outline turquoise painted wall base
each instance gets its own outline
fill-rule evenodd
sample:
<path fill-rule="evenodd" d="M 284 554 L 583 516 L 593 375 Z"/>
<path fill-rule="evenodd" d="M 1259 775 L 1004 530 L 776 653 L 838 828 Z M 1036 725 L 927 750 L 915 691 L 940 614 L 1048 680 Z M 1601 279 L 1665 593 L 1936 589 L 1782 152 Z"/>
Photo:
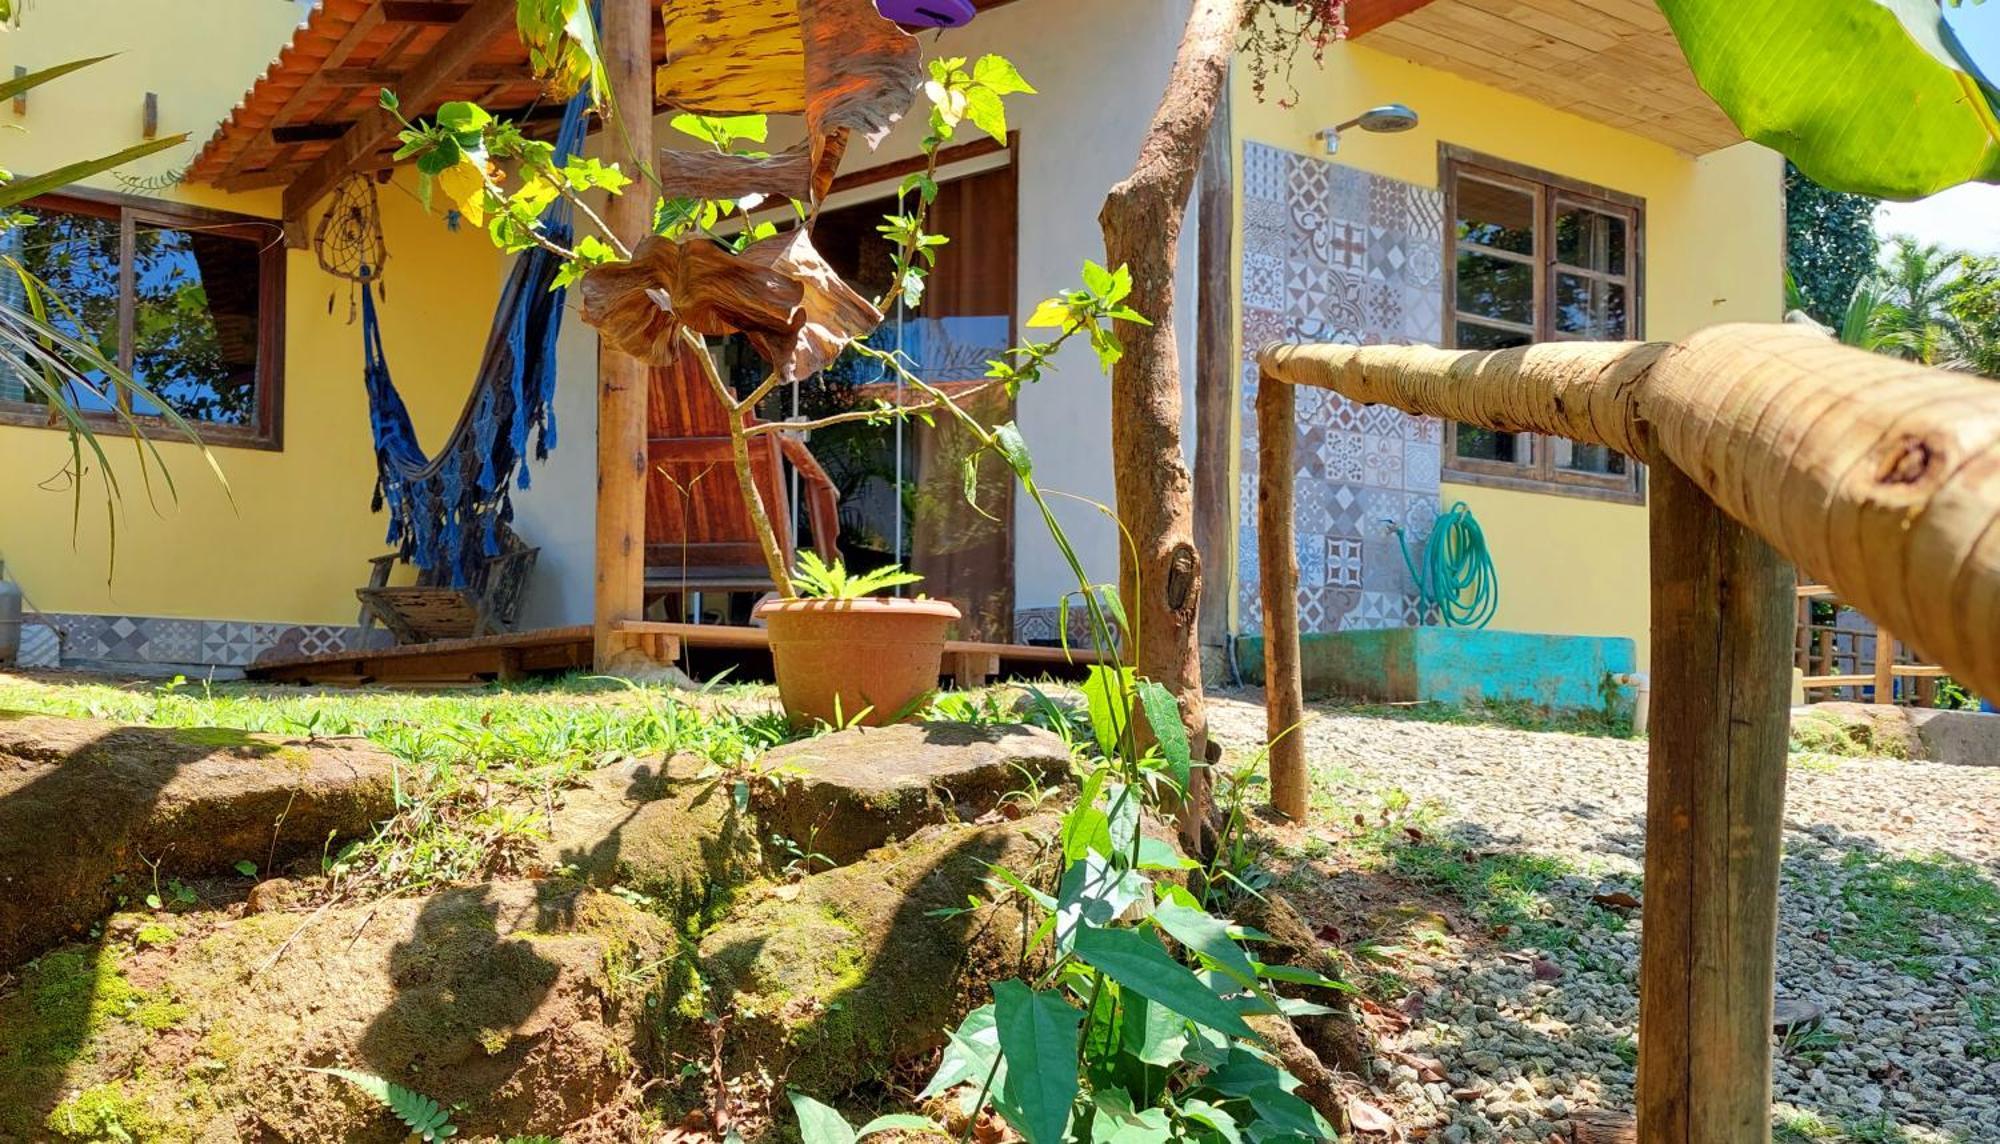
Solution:
<path fill-rule="evenodd" d="M 1614 717 L 1631 717 L 1637 700 L 1634 688 L 1612 684 L 1610 677 L 1635 671 L 1636 649 L 1631 639 L 1436 627 L 1421 627 L 1306 634 L 1301 638 L 1301 666 L 1306 697 L 1389 703 L 1431 701 L 1468 705 L 1524 700 L 1555 711 L 1580 710 L 1602 711 Z M 1261 682 L 1264 671 L 1264 639 L 1253 635 L 1237 641 L 1239 667 L 1247 681 Z"/>

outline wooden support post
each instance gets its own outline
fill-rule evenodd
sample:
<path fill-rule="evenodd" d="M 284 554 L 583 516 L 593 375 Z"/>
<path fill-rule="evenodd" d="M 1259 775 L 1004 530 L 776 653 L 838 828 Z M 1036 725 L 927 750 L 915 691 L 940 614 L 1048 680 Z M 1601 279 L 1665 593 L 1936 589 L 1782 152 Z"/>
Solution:
<path fill-rule="evenodd" d="M 1874 636 L 1873 699 L 1874 704 L 1895 704 L 1894 670 L 1895 656 L 1895 637 L 1878 623 Z"/>
<path fill-rule="evenodd" d="M 1259 464 L 1258 517 L 1259 564 L 1262 599 L 1267 728 L 1272 805 L 1282 815 L 1302 822 L 1308 811 L 1308 790 L 1302 722 L 1304 715 L 1298 629 L 1298 571 L 1294 531 L 1293 453 L 1295 437 L 1295 392 L 1291 385 L 1266 375 L 1260 378 L 1256 402 Z"/>
<path fill-rule="evenodd" d="M 947 650 L 945 665 L 959 690 L 975 690 L 985 686 L 1000 674 L 1001 666 L 998 652 L 969 650 L 957 651 Z"/>
<path fill-rule="evenodd" d="M 593 660 L 598 671 L 612 670 L 627 651 L 637 651 L 636 642 L 617 625 L 644 619 L 646 431 L 648 369 L 642 361 L 599 344 L 598 363 L 596 534 Z M 636 246 L 651 228 L 651 184 L 630 167 L 653 162 L 653 85 L 651 51 L 651 0 L 606 0 L 602 8 L 602 41 L 613 121 L 601 135 L 635 180 L 624 194 L 611 197 L 605 213 L 607 223 L 628 246 Z"/>
<path fill-rule="evenodd" d="M 1777 895 L 1787 743 L 1794 572 L 1767 544 L 1721 512 L 1680 470 L 1661 462 L 1652 468 L 1650 522 L 1652 571 L 1653 691 L 1645 859 L 1645 916 L 1640 973 L 1639 1139 L 1652 1144 L 1754 1144 L 1768 1142 Z"/>

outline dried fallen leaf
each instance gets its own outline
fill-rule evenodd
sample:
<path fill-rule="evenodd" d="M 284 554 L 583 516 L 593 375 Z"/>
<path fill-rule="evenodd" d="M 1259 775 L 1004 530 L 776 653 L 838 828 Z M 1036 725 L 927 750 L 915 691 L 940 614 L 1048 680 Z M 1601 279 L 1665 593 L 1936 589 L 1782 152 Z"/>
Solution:
<path fill-rule="evenodd" d="M 1355 1131 L 1364 1133 L 1387 1134 L 1395 1132 L 1397 1128 L 1395 1120 L 1381 1109 L 1357 1097 L 1349 1097 L 1347 1107 L 1350 1124 Z"/>
<path fill-rule="evenodd" d="M 1631 910 L 1641 909 L 1641 900 L 1632 894 L 1622 891 L 1613 891 L 1608 893 L 1594 894 L 1591 901 L 1606 909 Z"/>

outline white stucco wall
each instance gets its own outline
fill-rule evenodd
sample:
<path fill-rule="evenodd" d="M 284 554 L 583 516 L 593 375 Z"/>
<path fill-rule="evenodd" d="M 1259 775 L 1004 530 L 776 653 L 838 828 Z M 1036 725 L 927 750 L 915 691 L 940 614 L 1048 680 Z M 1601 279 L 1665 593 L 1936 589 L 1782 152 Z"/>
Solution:
<path fill-rule="evenodd" d="M 1188 8 L 1187 0 L 1022 0 L 984 14 L 969 26 L 939 38 L 937 55 L 999 53 L 1014 61 L 1039 94 L 1014 100 L 1010 122 L 1021 134 L 1017 320 L 1024 322 L 1038 301 L 1076 283 L 1083 259 L 1104 259 L 1097 217 L 1105 192 L 1130 171 L 1175 57 Z M 1017 421 L 1036 459 L 1037 480 L 1046 488 L 1111 503 L 1109 386 L 1087 345 L 1066 346 L 1056 368 L 1020 398 Z M 1051 605 L 1077 585 L 1033 506 L 1021 498 L 1016 506 L 1016 609 Z M 1115 580 L 1117 565 L 1116 531 L 1100 513 L 1067 500 L 1057 504 L 1057 513 L 1095 582 Z M 1184 436 L 1191 457 L 1194 270 L 1194 226 L 1184 231 L 1176 288 L 1176 309 L 1185 398 Z"/>
<path fill-rule="evenodd" d="M 998 53 L 1012 60 L 1039 93 L 1010 99 L 1010 126 L 1019 131 L 1019 224 L 1017 322 L 1024 322 L 1038 301 L 1076 283 L 1083 259 L 1104 257 L 1096 217 L 1105 192 L 1129 171 L 1169 73 L 1188 8 L 1188 0 L 1020 0 L 982 15 L 966 28 L 923 36 L 924 57 Z M 543 549 L 523 620 L 528 627 L 587 622 L 591 614 L 594 537 L 595 339 L 571 312 L 562 340 L 563 372 L 557 400 L 561 448 L 516 498 L 519 528 Z M 1112 500 L 1109 387 L 1087 345 L 1068 347 L 1042 382 L 1022 394 L 1017 417 L 1044 487 L 1108 503 Z M 1052 605 L 1076 584 L 1031 504 L 1018 503 L 1015 548 L 1016 608 Z M 1116 578 L 1115 532 L 1108 520 L 1082 504 L 1063 502 L 1057 512 L 1096 582 Z M 1175 298 L 1185 393 L 1192 394 L 1193 225 L 1185 232 Z M 860 170 L 917 152 L 925 118 L 920 112 L 896 130 L 874 156 L 858 145 L 850 149 L 844 171 Z M 1186 420 L 1188 447 L 1192 448 L 1191 397 Z M 661 121 L 660 139 L 673 135 Z M 774 146 L 784 128 L 774 126 Z"/>

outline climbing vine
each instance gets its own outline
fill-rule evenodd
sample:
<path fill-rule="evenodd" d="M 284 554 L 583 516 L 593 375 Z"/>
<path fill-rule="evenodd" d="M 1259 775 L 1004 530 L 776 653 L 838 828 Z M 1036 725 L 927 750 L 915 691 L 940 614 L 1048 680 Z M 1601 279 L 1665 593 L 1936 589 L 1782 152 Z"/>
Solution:
<path fill-rule="evenodd" d="M 1287 92 L 1276 101 L 1286 108 L 1296 105 L 1299 93 L 1291 81 L 1292 70 L 1301 50 L 1309 51 L 1314 67 L 1322 64 L 1327 47 L 1347 37 L 1346 0 L 1253 0 L 1245 9 L 1238 45 L 1248 64 L 1254 93 L 1260 101 L 1266 98 L 1273 78 L 1283 83 Z"/>

